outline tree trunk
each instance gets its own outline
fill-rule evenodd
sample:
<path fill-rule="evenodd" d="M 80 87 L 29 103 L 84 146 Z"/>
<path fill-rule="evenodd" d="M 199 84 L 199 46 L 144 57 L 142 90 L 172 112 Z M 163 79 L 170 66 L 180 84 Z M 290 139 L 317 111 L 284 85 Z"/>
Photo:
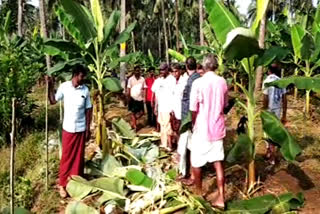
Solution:
<path fill-rule="evenodd" d="M 162 21 L 163 23 L 164 41 L 165 39 L 165 51 L 166 61 L 169 65 L 169 61 L 168 46 L 168 36 L 166 26 L 166 22 L 164 8 L 164 4 L 163 0 L 161 2 Z"/>
<path fill-rule="evenodd" d="M 45 132 L 46 152 L 46 187 L 48 190 L 49 186 L 49 162 L 48 139 L 48 83 L 46 83 L 46 106 L 45 125 Z M 39 0 L 39 9 L 40 17 L 41 29 L 41 33 L 43 38 L 48 38 L 48 33 L 46 23 L 46 12 L 45 1 L 43 0 Z M 47 54 L 46 56 L 46 62 L 47 68 L 48 70 L 51 66 L 51 61 L 49 56 Z"/>
<path fill-rule="evenodd" d="M 158 27 L 158 54 L 161 59 L 162 55 L 162 51 L 160 50 L 162 50 L 161 41 L 162 36 L 161 35 L 161 29 L 162 28 Z"/>
<path fill-rule="evenodd" d="M 18 0 L 18 20 L 17 24 L 18 32 L 18 36 L 22 37 L 23 36 L 23 32 L 22 28 L 23 20 L 22 22 L 23 18 L 23 4 L 24 6 L 23 0 Z"/>
<path fill-rule="evenodd" d="M 199 26 L 200 30 L 199 28 L 200 32 L 200 45 L 203 46 L 204 46 L 204 40 L 203 25 L 203 0 L 199 0 Z"/>
<path fill-rule="evenodd" d="M 16 100 L 14 97 L 12 100 L 12 122 L 11 141 L 11 145 L 10 170 L 10 213 L 13 214 L 14 214 L 14 165 L 15 147 L 15 143 L 16 125 L 16 116 L 15 112 L 16 104 Z"/>
<path fill-rule="evenodd" d="M 136 51 L 135 39 L 134 32 L 131 32 L 132 42 L 132 46 L 133 52 L 137 52 Z"/>
<path fill-rule="evenodd" d="M 178 53 L 179 51 L 179 10 L 178 12 L 179 4 L 179 0 L 175 0 L 175 19 L 176 35 L 176 49 Z"/>
<path fill-rule="evenodd" d="M 125 0 L 121 0 L 121 13 L 120 30 L 121 32 L 125 30 L 126 24 L 125 20 L 126 14 L 126 2 Z M 126 87 L 126 64 L 123 62 L 121 62 L 120 67 L 120 79 L 121 85 L 123 88 L 124 90 Z M 120 47 L 120 57 L 122 57 L 126 55 L 126 43 L 122 43 Z"/>
<path fill-rule="evenodd" d="M 168 24 L 168 48 L 172 48 L 173 47 L 172 42 L 172 38 L 171 31 L 170 22 L 166 23 Z"/>
<path fill-rule="evenodd" d="M 259 47 L 262 49 L 264 49 L 265 45 L 264 42 L 265 42 L 266 24 L 267 20 L 266 19 L 266 13 L 261 20 L 260 26 L 259 37 Z M 255 93 L 256 93 L 261 90 L 262 85 L 263 73 L 263 66 L 260 66 L 257 68 L 255 88 Z"/>

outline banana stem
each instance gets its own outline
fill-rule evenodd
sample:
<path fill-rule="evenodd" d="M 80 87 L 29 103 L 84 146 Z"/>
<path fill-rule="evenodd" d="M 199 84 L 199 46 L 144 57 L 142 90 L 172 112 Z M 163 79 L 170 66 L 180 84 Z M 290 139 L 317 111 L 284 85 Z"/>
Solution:
<path fill-rule="evenodd" d="M 306 92 L 306 107 L 305 112 L 306 116 L 309 116 L 310 112 L 310 92 L 312 91 L 308 90 Z"/>

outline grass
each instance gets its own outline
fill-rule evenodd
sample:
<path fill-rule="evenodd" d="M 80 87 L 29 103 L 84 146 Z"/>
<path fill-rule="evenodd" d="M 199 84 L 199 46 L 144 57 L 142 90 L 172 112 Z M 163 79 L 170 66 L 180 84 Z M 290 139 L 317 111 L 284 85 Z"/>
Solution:
<path fill-rule="evenodd" d="M 49 173 L 50 184 L 49 191 L 46 191 L 45 182 L 45 174 L 46 170 L 45 157 L 45 150 L 44 139 L 45 135 L 44 131 L 45 117 L 45 107 L 44 96 L 45 88 L 42 86 L 34 88 L 34 92 L 29 96 L 35 100 L 38 106 L 31 115 L 32 122 L 28 128 L 26 133 L 18 138 L 18 142 L 16 146 L 15 165 L 15 206 L 25 208 L 35 213 L 58 213 L 60 202 L 59 194 L 53 190 L 55 186 L 58 173 L 59 161 L 58 148 L 55 148 L 49 155 Z M 10 147 L 0 148 L 0 211 L 5 207 L 9 207 L 9 189 Z M 59 124 L 59 105 L 49 106 L 49 137 L 55 135 L 55 132 Z"/>

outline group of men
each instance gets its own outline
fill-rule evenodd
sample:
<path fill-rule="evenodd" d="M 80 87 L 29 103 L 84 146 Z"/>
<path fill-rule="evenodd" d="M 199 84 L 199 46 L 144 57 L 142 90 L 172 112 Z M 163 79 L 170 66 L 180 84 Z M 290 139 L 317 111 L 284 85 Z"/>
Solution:
<path fill-rule="evenodd" d="M 161 138 L 160 147 L 168 151 L 172 151 L 176 145 L 179 156 L 179 164 L 180 180 L 188 185 L 195 185 L 198 194 L 202 194 L 202 187 L 201 168 L 209 162 L 216 171 L 218 191 L 213 206 L 224 208 L 224 171 L 222 163 L 224 156 L 223 140 L 226 135 L 225 114 L 230 107 L 228 103 L 228 87 L 225 79 L 214 73 L 218 66 L 217 61 L 214 55 L 210 54 L 204 58 L 202 65 L 197 63 L 194 57 L 188 57 L 184 65 L 176 64 L 169 65 L 165 63 L 160 65 L 158 77 L 154 74 L 155 68 L 150 68 L 146 80 L 141 75 L 139 67 L 135 67 L 134 74 L 128 79 L 127 92 L 129 99 L 129 109 L 132 113 L 131 118 L 131 126 L 137 130 L 137 121 L 144 113 L 144 103 L 146 104 L 149 125 L 160 128 Z M 85 143 L 90 137 L 90 126 L 92 111 L 89 89 L 82 83 L 88 70 L 82 66 L 77 66 L 73 71 L 72 80 L 62 83 L 55 94 L 54 89 L 54 82 L 52 78 L 46 77 L 49 88 L 49 99 L 51 104 L 64 100 L 64 116 L 62 138 L 62 157 L 60 163 L 60 196 L 66 197 L 67 193 L 65 189 L 71 175 L 83 175 L 84 163 L 84 153 Z M 286 122 L 286 101 L 285 90 L 272 87 L 263 87 L 264 107 L 279 117 L 283 108 L 282 121 Z M 272 65 L 264 84 L 279 79 L 280 70 L 277 65 Z M 181 121 L 185 121 L 189 116 L 192 121 L 192 128 L 180 134 Z M 268 155 L 274 164 L 274 146 L 269 145 Z"/>
<path fill-rule="evenodd" d="M 188 57 L 185 63 L 185 66 L 177 64 L 169 65 L 165 63 L 161 64 L 159 70 L 159 75 L 156 79 L 151 73 L 146 80 L 140 74 L 139 68 L 135 68 L 134 74 L 128 81 L 129 110 L 132 111 L 131 124 L 133 128 L 137 129 L 136 121 L 143 113 L 144 106 L 142 101 L 145 101 L 147 105 L 149 124 L 153 125 L 152 120 L 154 113 L 160 126 L 161 142 L 160 147 L 168 151 L 172 151 L 177 145 L 177 151 L 179 155 L 179 167 L 181 181 L 189 185 L 195 184 L 197 193 L 202 193 L 201 167 L 208 163 L 213 163 L 213 166 L 217 173 L 218 193 L 216 201 L 213 205 L 219 207 L 224 207 L 224 172 L 222 162 L 224 158 L 223 138 L 225 137 L 226 133 L 224 110 L 228 103 L 227 93 L 228 89 L 226 81 L 223 77 L 218 76 L 215 72 L 218 66 L 215 56 L 210 54 L 206 56 L 202 64 L 197 64 L 196 60 L 192 57 Z M 183 133 L 179 134 L 181 122 L 187 120 L 188 114 L 192 114 L 192 129 L 188 130 Z M 189 163 L 190 161 L 191 170 L 188 170 Z"/>
<path fill-rule="evenodd" d="M 212 205 L 218 207 L 224 208 L 224 171 L 222 163 L 224 159 L 224 153 L 223 140 L 226 135 L 225 117 L 224 114 L 230 110 L 230 104 L 228 101 L 228 87 L 225 79 L 214 73 L 218 66 L 217 61 L 214 55 L 210 54 L 204 58 L 202 65 L 197 63 L 194 57 L 188 57 L 184 65 L 180 65 L 176 63 L 169 65 L 165 63 L 161 64 L 159 70 L 159 76 L 155 77 L 154 68 L 149 69 L 147 73 L 148 77 L 145 80 L 141 75 L 139 67 L 135 67 L 134 74 L 129 78 L 128 83 L 129 110 L 132 111 L 131 123 L 132 127 L 136 129 L 136 120 L 142 116 L 144 111 L 144 102 L 146 103 L 148 115 L 148 123 L 152 126 L 160 125 L 161 141 L 160 147 L 168 151 L 173 151 L 176 145 L 179 158 L 179 164 L 180 180 L 187 185 L 195 185 L 197 194 L 202 194 L 202 189 L 201 168 L 208 163 L 211 163 L 216 172 L 218 189 L 215 200 Z M 286 102 L 285 90 L 272 87 L 267 88 L 263 86 L 264 102 L 264 107 L 275 114 L 280 120 L 281 108 L 283 109 L 283 114 L 282 121 L 286 122 Z M 273 64 L 268 71 L 268 75 L 263 84 L 279 79 L 280 73 L 279 65 Z M 181 121 L 186 121 L 191 115 L 192 128 L 180 134 Z M 272 144 L 268 144 L 268 151 L 267 156 L 271 164 L 274 164 L 274 154 L 275 148 Z"/>

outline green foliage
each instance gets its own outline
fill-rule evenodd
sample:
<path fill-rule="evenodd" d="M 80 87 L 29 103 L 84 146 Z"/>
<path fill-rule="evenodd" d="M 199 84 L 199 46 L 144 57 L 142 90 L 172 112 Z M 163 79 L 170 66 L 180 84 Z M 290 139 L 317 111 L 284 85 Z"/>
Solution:
<path fill-rule="evenodd" d="M 296 76 L 292 76 L 290 77 L 282 78 L 282 79 L 271 82 L 266 84 L 267 87 L 276 86 L 274 87 L 283 88 L 287 88 L 290 84 L 294 84 L 298 89 L 309 90 L 315 91 L 316 92 L 320 91 L 320 78 L 316 77 L 306 77 Z"/>
<path fill-rule="evenodd" d="M 8 25 L 10 18 L 9 12 L 7 17 L 0 25 L 0 93 L 0 116 L 1 114 L 0 122 L 2 125 L 0 132 L 0 144 L 6 141 L 6 136 L 10 132 L 11 122 L 11 112 L 12 98 L 17 97 L 17 112 L 18 124 L 22 125 L 23 121 L 28 122 L 26 120 L 30 115 L 33 109 L 36 107 L 28 97 L 28 93 L 30 93 L 32 87 L 41 74 L 43 66 L 41 62 L 43 58 L 36 46 L 35 41 L 20 38 L 14 34 L 10 35 L 8 32 Z M 20 134 L 24 129 L 18 129 Z"/>
<path fill-rule="evenodd" d="M 103 84 L 106 89 L 111 92 L 119 92 L 123 90 L 123 88 L 121 86 L 119 79 L 112 77 L 108 77 L 103 80 Z"/>
<path fill-rule="evenodd" d="M 237 161 L 242 162 L 247 162 L 251 160 L 252 160 L 253 156 L 254 148 L 254 144 L 246 134 L 242 134 L 238 136 L 238 138 L 236 142 L 230 151 L 227 156 L 226 161 L 230 163 L 233 163 Z"/>
<path fill-rule="evenodd" d="M 262 51 L 260 50 L 258 42 L 254 34 L 250 29 L 242 28 L 239 27 L 229 32 L 226 43 L 224 45 L 225 52 L 224 54 L 226 59 L 230 61 L 237 60 L 241 60 L 245 58 L 249 58 L 254 55 L 260 54 Z"/>
<path fill-rule="evenodd" d="M 114 200 L 116 198 L 125 199 L 123 189 L 124 181 L 116 177 L 109 178 L 105 177 L 101 177 L 90 181 L 84 180 L 86 179 L 79 177 L 81 176 L 73 176 L 71 180 L 68 182 L 67 187 L 67 191 L 74 199 L 79 200 L 83 199 L 85 197 L 91 193 L 96 192 L 102 192 L 107 194 L 113 197 Z"/>
<path fill-rule="evenodd" d="M 257 59 L 256 64 L 259 65 L 266 67 L 273 63 L 274 62 L 280 62 L 285 59 L 290 52 L 289 49 L 281 47 L 275 46 L 273 46 L 271 47 L 265 51 L 264 52 L 262 56 Z"/>
<path fill-rule="evenodd" d="M 94 214 L 98 214 L 99 212 L 93 208 L 87 205 L 80 201 L 75 201 L 70 203 L 69 203 L 67 207 L 66 208 L 66 214 L 76 214 L 80 213 L 87 214 L 91 213 Z"/>
<path fill-rule="evenodd" d="M 113 127 L 114 125 L 115 130 L 117 130 L 122 137 L 133 139 L 136 135 L 136 134 L 129 124 L 121 118 L 114 118 L 112 121 Z"/>
<path fill-rule="evenodd" d="M 192 129 L 192 113 L 189 111 L 187 115 L 181 122 L 181 124 L 179 132 L 182 133 L 186 132 L 187 131 Z"/>
<path fill-rule="evenodd" d="M 16 207 L 15 209 L 14 207 L 14 213 L 17 214 L 30 214 L 31 212 L 26 209 L 22 208 L 20 208 Z M 10 214 L 10 208 L 8 207 L 6 208 L 5 208 L 0 212 L 3 214 Z"/>
<path fill-rule="evenodd" d="M 240 27 L 240 23 L 237 19 L 224 5 L 221 1 L 217 0 L 206 0 L 205 3 L 206 8 L 207 12 L 209 15 L 208 19 L 221 46 L 225 43 L 227 38 L 227 34 L 232 30 L 238 27 Z"/>
<path fill-rule="evenodd" d="M 154 181 L 149 177 L 142 172 L 136 169 L 129 169 L 126 174 L 126 178 L 131 184 L 139 186 L 142 186 L 150 189 L 151 188 L 153 187 L 154 183 Z"/>
<path fill-rule="evenodd" d="M 271 113 L 266 111 L 262 111 L 261 113 L 261 117 L 264 131 L 271 140 L 279 146 L 280 146 L 280 150 L 284 158 L 288 161 L 294 161 L 297 155 L 301 153 L 301 151 L 302 151 L 300 147 L 295 141 L 293 137 L 285 128 L 275 115 Z"/>
<path fill-rule="evenodd" d="M 295 210 L 304 205 L 304 199 L 302 194 L 300 193 L 296 196 L 291 193 L 287 193 L 279 196 L 278 197 L 270 194 L 254 198 L 248 200 L 236 201 L 228 203 L 228 209 L 225 213 L 236 213 L 259 214 L 263 214 L 271 212 L 271 213 L 276 214 L 284 213 L 288 212 L 292 210 Z"/>

